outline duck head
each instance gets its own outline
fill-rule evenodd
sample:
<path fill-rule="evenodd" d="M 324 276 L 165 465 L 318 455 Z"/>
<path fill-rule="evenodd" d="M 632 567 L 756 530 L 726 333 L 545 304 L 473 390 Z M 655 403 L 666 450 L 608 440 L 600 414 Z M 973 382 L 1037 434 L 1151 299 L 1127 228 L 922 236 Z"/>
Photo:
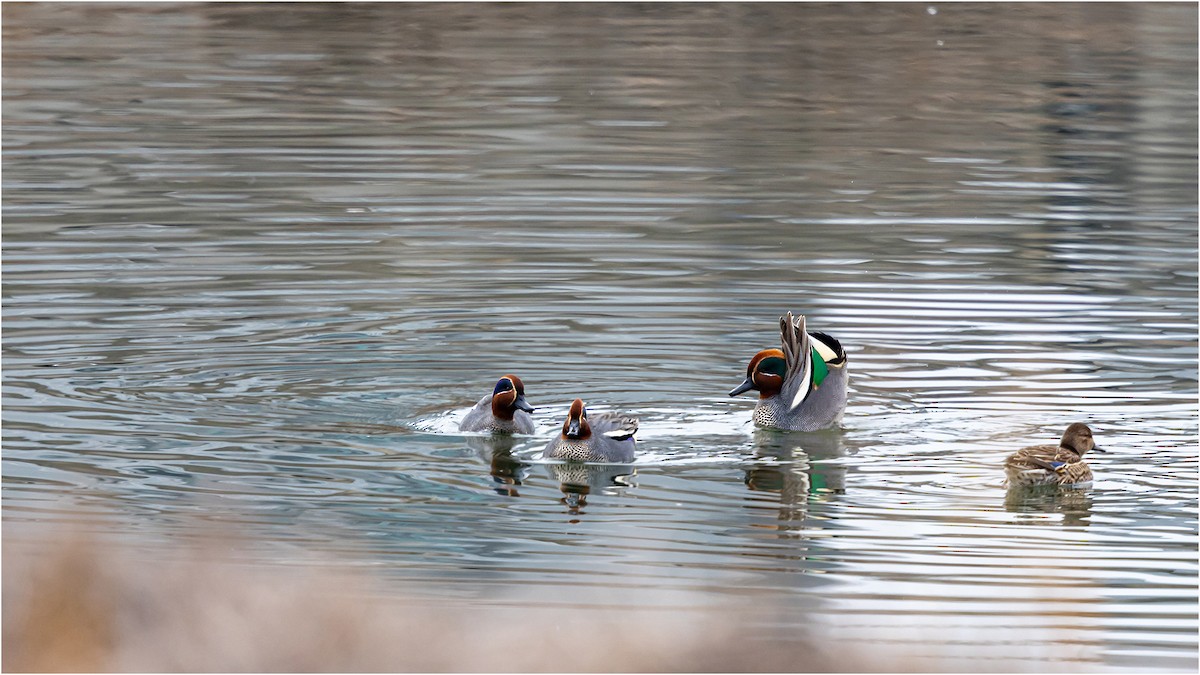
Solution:
<path fill-rule="evenodd" d="M 504 420 L 512 420 L 516 410 L 521 410 L 532 413 L 535 409 L 527 403 L 524 396 L 524 389 L 522 381 L 516 376 L 511 374 L 503 376 L 499 379 L 494 389 L 491 402 L 492 412 L 496 418 Z"/>
<path fill-rule="evenodd" d="M 1065 431 L 1060 442 L 1061 447 L 1072 450 L 1077 454 L 1081 456 L 1090 451 L 1099 452 L 1107 452 L 1095 445 L 1092 432 L 1088 426 L 1082 423 L 1072 423 Z"/>
<path fill-rule="evenodd" d="M 735 396 L 751 389 L 759 391 L 760 398 L 768 398 L 779 393 L 783 386 L 787 367 L 784 353 L 779 349 L 767 349 L 759 352 L 752 358 L 747 368 L 747 377 L 741 384 L 729 392 L 729 396 Z"/>
<path fill-rule="evenodd" d="M 573 440 L 581 440 L 589 438 L 592 432 L 587 420 L 586 410 L 582 399 L 575 399 L 572 403 L 569 410 L 567 419 L 562 428 L 562 433 L 563 437 Z"/>

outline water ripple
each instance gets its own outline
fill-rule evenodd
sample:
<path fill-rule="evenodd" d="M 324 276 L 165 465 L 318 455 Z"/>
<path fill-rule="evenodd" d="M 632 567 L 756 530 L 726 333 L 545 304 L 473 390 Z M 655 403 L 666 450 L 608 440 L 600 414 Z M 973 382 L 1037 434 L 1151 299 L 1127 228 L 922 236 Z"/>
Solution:
<path fill-rule="evenodd" d="M 985 637 L 1045 624 L 1031 644 L 1086 668 L 1188 670 L 1195 666 L 1197 308 L 1193 34 L 1168 5 L 1078 9 L 1068 6 L 917 12 L 724 6 L 639 12 L 585 6 L 462 8 L 298 6 L 280 31 L 252 5 L 202 5 L 77 24 L 71 6 L 30 5 L 5 16 L 4 522 L 90 521 L 98 532 L 185 536 L 201 521 L 246 527 L 263 551 L 325 550 L 445 598 L 488 598 L 517 587 L 548 607 L 629 609 L 628 598 L 661 591 L 664 604 L 770 595 L 796 610 L 779 623 L 808 626 L 815 616 L 844 634 L 921 652 L 967 644 L 974 665 L 1013 651 Z M 778 344 L 776 317 L 792 309 L 845 344 L 852 374 L 844 430 L 811 436 L 755 431 L 749 423 L 752 399 L 728 399 L 755 351 Z M 1110 452 L 1092 460 L 1097 479 L 1089 490 L 1020 495 L 1005 491 L 1001 462 L 1016 447 L 1054 441 L 1071 421 L 1087 421 Z M 539 458 L 576 395 L 596 409 L 638 414 L 641 455 L 631 467 L 572 469 Z M 538 435 L 501 442 L 456 432 L 460 416 L 506 372 L 519 373 L 537 410 Z M 139 37 L 116 59 L 109 38 L 133 29 Z M 187 14 L 205 29 L 180 36 L 169 21 Z M 849 49 L 863 29 L 880 38 L 872 51 Z M 931 30 L 939 31 L 938 68 L 925 63 Z M 399 25 L 423 27 L 417 47 Z"/>

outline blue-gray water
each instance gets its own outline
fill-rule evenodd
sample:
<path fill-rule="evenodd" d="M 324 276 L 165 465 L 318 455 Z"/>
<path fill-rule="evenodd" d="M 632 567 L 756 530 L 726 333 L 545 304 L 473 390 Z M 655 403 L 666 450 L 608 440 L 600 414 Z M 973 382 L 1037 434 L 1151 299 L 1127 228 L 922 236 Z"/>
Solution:
<path fill-rule="evenodd" d="M 570 607 L 714 607 L 769 598 L 786 609 L 777 619 L 926 656 L 959 648 L 973 659 L 1014 659 L 1022 667 L 1191 671 L 1197 664 L 1197 7 L 1185 4 L 795 5 L 106 5 L 5 3 L 3 13 L 3 517 L 6 538 L 80 521 L 97 533 L 169 543 L 219 523 L 250 533 L 264 562 L 319 550 L 442 602 Z M 792 309 L 849 351 L 850 397 L 842 431 L 811 435 L 756 432 L 748 424 L 753 400 L 727 398 L 753 352 L 777 344 L 777 316 Z M 641 456 L 631 471 L 565 472 L 536 458 L 577 395 L 595 409 L 638 413 Z M 1109 453 L 1095 458 L 1091 489 L 1034 495 L 1007 494 L 1000 464 L 1018 446 L 1054 441 L 1071 421 L 1087 421 Z M 541 431 L 493 457 L 496 446 L 457 433 L 455 421 L 507 371 L 522 376 Z"/>

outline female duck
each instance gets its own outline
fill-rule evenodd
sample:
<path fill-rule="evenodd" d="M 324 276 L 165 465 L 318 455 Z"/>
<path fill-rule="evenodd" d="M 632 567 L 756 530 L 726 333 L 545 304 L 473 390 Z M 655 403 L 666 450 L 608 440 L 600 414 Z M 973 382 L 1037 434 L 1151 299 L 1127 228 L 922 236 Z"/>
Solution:
<path fill-rule="evenodd" d="M 1072 486 L 1092 482 L 1093 474 L 1082 458 L 1088 451 L 1105 452 L 1095 445 L 1092 432 L 1088 426 L 1082 423 L 1072 423 L 1065 431 L 1058 446 L 1048 445 L 1025 447 L 1010 455 L 1004 463 L 1009 486 L 1063 485 Z"/>
<path fill-rule="evenodd" d="M 581 399 L 574 399 L 560 435 L 548 444 L 544 453 L 546 458 L 576 461 L 618 463 L 633 462 L 636 445 L 633 437 L 638 428 L 638 418 L 618 413 L 598 413 L 589 417 Z"/>
<path fill-rule="evenodd" d="M 525 400 L 523 383 L 517 376 L 509 374 L 499 379 L 491 395 L 486 395 L 469 411 L 460 424 L 459 431 L 476 432 L 533 434 L 535 430 L 534 423 L 530 414 L 535 410 Z"/>
<path fill-rule="evenodd" d="M 759 391 L 759 399 L 753 415 L 755 426 L 802 431 L 814 431 L 837 425 L 844 411 L 847 397 L 847 356 L 839 342 L 827 334 L 807 331 L 805 316 L 794 317 L 789 311 L 780 321 L 782 349 L 768 349 L 758 352 L 748 364 L 746 381 L 728 393 L 732 397 L 751 389 Z"/>

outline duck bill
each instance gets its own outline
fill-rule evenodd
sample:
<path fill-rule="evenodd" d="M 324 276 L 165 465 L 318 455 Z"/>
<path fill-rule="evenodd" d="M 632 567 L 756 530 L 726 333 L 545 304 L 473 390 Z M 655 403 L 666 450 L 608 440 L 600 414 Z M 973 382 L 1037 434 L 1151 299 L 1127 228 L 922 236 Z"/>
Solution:
<path fill-rule="evenodd" d="M 523 395 L 519 395 L 514 402 L 514 407 L 518 409 L 522 410 L 528 413 L 532 413 L 535 409 L 529 405 Z"/>
<path fill-rule="evenodd" d="M 580 433 L 580 421 L 577 419 L 571 419 L 568 423 L 566 433 L 567 437 L 578 437 Z"/>
<path fill-rule="evenodd" d="M 1109 452 L 1109 451 L 1098 446 L 1093 446 L 1093 447 L 1090 452 L 1095 452 L 1105 454 Z"/>
<path fill-rule="evenodd" d="M 755 388 L 755 386 L 751 378 L 746 378 L 742 383 L 729 392 L 728 396 L 733 397 Z"/>

